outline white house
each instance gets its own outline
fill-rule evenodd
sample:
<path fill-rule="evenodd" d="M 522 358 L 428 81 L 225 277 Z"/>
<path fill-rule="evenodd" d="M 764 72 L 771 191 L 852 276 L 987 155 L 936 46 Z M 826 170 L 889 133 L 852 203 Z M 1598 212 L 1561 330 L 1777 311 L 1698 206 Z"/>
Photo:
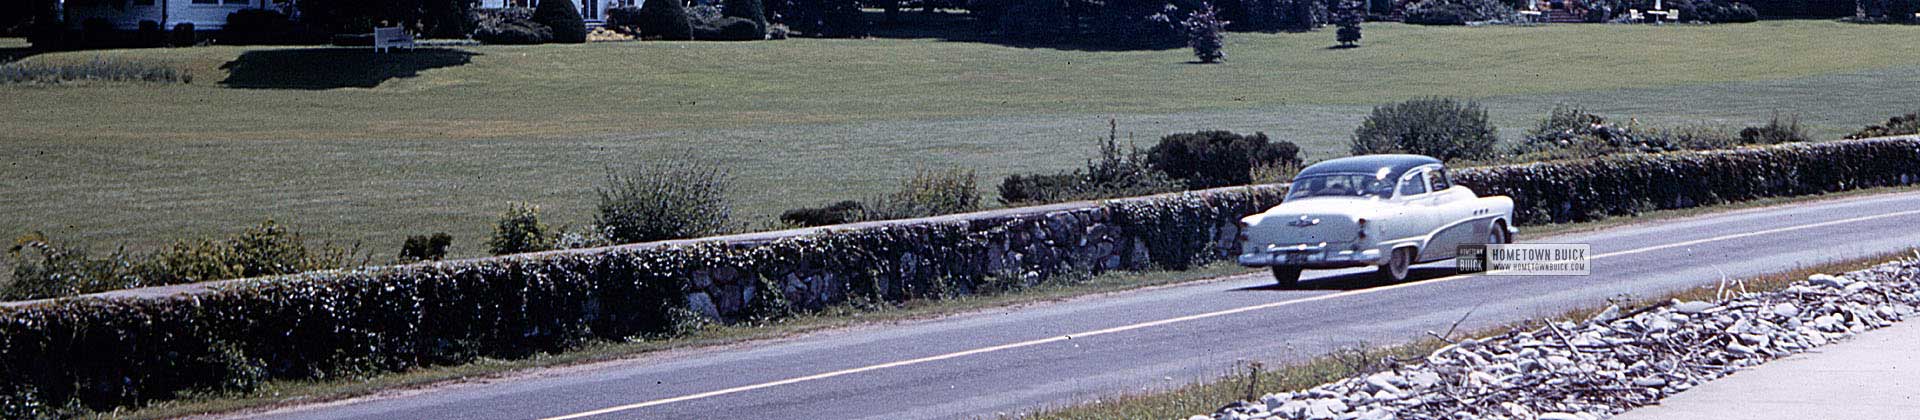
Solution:
<path fill-rule="evenodd" d="M 116 28 L 128 30 L 137 29 L 142 21 L 154 21 L 162 30 L 169 30 L 179 23 L 193 23 L 195 30 L 217 30 L 223 28 L 228 14 L 245 9 L 268 8 L 280 8 L 271 0 L 60 0 L 58 4 L 65 21 L 71 26 L 77 28 L 88 19 L 101 18 L 113 23 Z"/>
<path fill-rule="evenodd" d="M 154 21 L 162 30 L 169 30 L 179 23 L 192 23 L 196 30 L 217 30 L 224 27 L 228 14 L 243 9 L 268 8 L 290 13 L 291 1 L 285 0 L 59 0 L 59 7 L 66 23 L 77 29 L 89 18 L 103 18 L 113 23 L 117 29 L 136 30 L 142 21 Z M 594 22 L 604 20 L 606 10 L 613 7 L 641 5 L 642 0 L 571 0 L 587 21 Z M 483 8 L 533 7 L 538 0 L 481 0 L 479 6 Z"/>
<path fill-rule="evenodd" d="M 638 6 L 642 4 L 643 0 L 572 0 L 584 19 L 588 21 L 603 21 L 606 17 L 606 10 L 616 7 L 627 6 Z M 537 0 L 480 0 L 479 8 L 500 8 L 515 7 L 532 8 L 537 4 Z"/>

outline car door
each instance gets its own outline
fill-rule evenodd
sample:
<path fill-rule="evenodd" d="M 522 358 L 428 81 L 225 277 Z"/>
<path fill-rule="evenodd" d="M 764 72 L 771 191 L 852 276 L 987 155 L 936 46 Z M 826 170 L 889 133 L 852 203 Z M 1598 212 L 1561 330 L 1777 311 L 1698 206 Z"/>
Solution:
<path fill-rule="evenodd" d="M 1397 184 L 1394 201 L 1399 205 L 1394 217 L 1395 231 L 1390 235 L 1391 239 L 1425 238 L 1435 227 L 1436 220 L 1430 210 L 1434 198 L 1426 182 L 1423 170 L 1415 169 L 1402 176 Z M 1426 244 L 1419 244 L 1424 248 Z"/>
<path fill-rule="evenodd" d="M 1479 212 L 1482 206 L 1478 203 L 1474 194 L 1465 188 L 1456 188 L 1452 185 L 1443 168 L 1434 168 L 1426 172 L 1425 176 L 1432 191 L 1428 209 L 1434 220 L 1431 242 L 1422 256 L 1424 260 L 1436 260 L 1456 257 L 1457 247 L 1463 244 L 1481 244 L 1485 242 L 1489 225 L 1479 220 L 1487 217 Z"/>

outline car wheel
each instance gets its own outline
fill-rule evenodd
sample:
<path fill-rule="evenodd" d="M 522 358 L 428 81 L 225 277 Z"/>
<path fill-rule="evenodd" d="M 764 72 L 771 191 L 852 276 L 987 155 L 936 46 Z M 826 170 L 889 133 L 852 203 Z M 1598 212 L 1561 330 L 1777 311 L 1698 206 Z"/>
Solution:
<path fill-rule="evenodd" d="M 1503 223 L 1497 222 L 1491 227 L 1487 244 L 1505 244 L 1510 242 L 1510 237 Z"/>
<path fill-rule="evenodd" d="M 1278 285 L 1285 287 L 1292 287 L 1297 286 L 1298 281 L 1303 271 L 1303 267 L 1293 266 L 1271 266 L 1273 276 Z"/>
<path fill-rule="evenodd" d="M 1391 282 L 1397 283 L 1405 280 L 1408 276 L 1414 253 L 1412 248 L 1398 248 L 1393 251 L 1389 263 L 1379 266 L 1379 274 L 1382 279 Z"/>

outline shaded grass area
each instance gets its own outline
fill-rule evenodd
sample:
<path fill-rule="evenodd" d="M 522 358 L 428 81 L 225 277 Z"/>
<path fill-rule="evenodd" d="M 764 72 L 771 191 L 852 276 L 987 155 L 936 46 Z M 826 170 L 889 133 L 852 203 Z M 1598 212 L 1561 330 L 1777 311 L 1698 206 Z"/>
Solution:
<path fill-rule="evenodd" d="M 1227 403 L 1270 393 L 1301 390 L 1343 378 L 1379 371 L 1379 360 L 1389 357 L 1413 363 L 1448 343 L 1423 335 L 1411 338 L 1409 342 L 1384 346 L 1343 348 L 1330 354 L 1315 356 L 1301 362 L 1259 370 L 1243 365 L 1223 369 L 1231 372 L 1215 378 L 1197 380 L 1186 385 L 1159 391 L 1107 396 L 1088 403 L 1042 410 L 1021 418 L 1050 420 L 1139 419 L 1179 419 L 1198 414 L 1210 414 Z M 1726 282 L 1728 289 L 1718 284 L 1682 290 L 1667 295 L 1628 299 L 1612 303 L 1629 310 L 1674 300 L 1715 300 L 1717 296 L 1730 290 L 1761 291 L 1783 289 L 1789 284 L 1816 273 L 1839 273 L 1857 270 L 1894 260 L 1920 257 L 1920 251 L 1910 250 L 1864 257 L 1842 259 Z M 1610 302 L 1593 302 L 1591 307 L 1572 309 L 1558 315 L 1493 327 L 1451 337 L 1486 337 L 1514 330 L 1538 328 L 1548 322 L 1584 320 L 1608 306 Z"/>
<path fill-rule="evenodd" d="M 1601 25 L 1477 28 L 1369 25 L 1367 47 L 1330 52 L 1331 33 L 1231 34 L 1227 66 L 1189 66 L 1187 51 L 1094 51 L 1000 46 L 936 34 L 862 40 L 801 39 L 760 43 L 636 42 L 575 45 L 501 46 L 379 55 L 274 47 L 219 47 L 42 54 L 29 62 L 85 61 L 99 55 L 141 58 L 179 66 L 214 84 L 66 89 L 0 87 L 0 106 L 14 111 L 0 128 L 0 238 L 37 230 L 99 248 L 125 244 L 145 250 L 174 238 L 218 235 L 271 217 L 318 237 L 388 253 L 406 236 L 443 231 L 454 234 L 454 256 L 479 255 L 494 217 L 513 200 L 540 204 L 553 224 L 586 224 L 602 171 L 693 151 L 729 163 L 740 178 L 737 214 L 763 221 L 785 209 L 877 195 L 920 168 L 977 168 L 988 187 L 1007 174 L 1071 169 L 1091 155 L 1109 117 L 1142 144 L 1171 132 L 1210 129 L 1257 131 L 1300 144 L 1309 161 L 1344 155 L 1346 138 L 1374 103 L 1428 95 L 1474 96 L 1487 105 L 1506 138 L 1515 138 L 1556 103 L 1573 103 L 1618 119 L 1661 125 L 1705 121 L 1737 126 L 1762 122 L 1775 111 L 1801 115 L 1817 137 L 1834 138 L 1908 108 L 1920 89 L 1920 66 L 1906 60 L 1920 45 L 1900 41 L 1920 28 L 1782 20 L 1757 24 L 1665 27 Z"/>

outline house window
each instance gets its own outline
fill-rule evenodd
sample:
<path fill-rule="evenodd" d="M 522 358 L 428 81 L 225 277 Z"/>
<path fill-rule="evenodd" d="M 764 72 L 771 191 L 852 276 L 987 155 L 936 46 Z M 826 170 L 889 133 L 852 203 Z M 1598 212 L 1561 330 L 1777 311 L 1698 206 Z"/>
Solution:
<path fill-rule="evenodd" d="M 219 4 L 219 0 L 192 0 L 192 4 Z"/>
<path fill-rule="evenodd" d="M 138 6 L 151 6 L 155 5 L 155 0 L 134 0 L 131 4 Z"/>
<path fill-rule="evenodd" d="M 510 0 L 509 7 L 522 8 L 532 8 L 536 6 L 536 0 Z"/>

